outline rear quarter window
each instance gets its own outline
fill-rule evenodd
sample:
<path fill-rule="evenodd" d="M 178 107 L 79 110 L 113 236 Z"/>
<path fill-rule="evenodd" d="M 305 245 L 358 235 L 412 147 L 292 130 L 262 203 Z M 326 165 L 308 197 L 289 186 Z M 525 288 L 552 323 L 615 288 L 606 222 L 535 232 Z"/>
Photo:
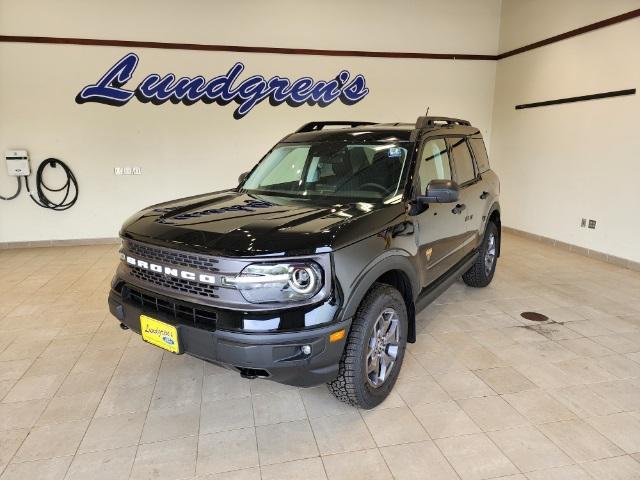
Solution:
<path fill-rule="evenodd" d="M 448 139 L 451 146 L 451 150 L 453 155 L 453 162 L 455 167 L 456 179 L 461 186 L 474 180 L 477 176 L 472 157 L 466 139 L 463 137 L 452 137 Z"/>
<path fill-rule="evenodd" d="M 475 159 L 480 174 L 490 169 L 488 157 L 483 139 L 480 137 L 470 138 L 470 143 Z"/>

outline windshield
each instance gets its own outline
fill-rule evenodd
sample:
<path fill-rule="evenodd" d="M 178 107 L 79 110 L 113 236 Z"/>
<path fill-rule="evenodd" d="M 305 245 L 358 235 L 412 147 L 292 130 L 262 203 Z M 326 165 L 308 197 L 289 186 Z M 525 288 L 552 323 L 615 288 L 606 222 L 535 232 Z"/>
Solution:
<path fill-rule="evenodd" d="M 356 144 L 341 142 L 323 142 L 311 144 L 280 144 L 271 151 L 254 170 L 244 183 L 243 189 L 254 192 L 299 197 L 337 197 L 356 200 L 379 201 L 392 198 L 402 194 L 409 146 L 409 142 Z"/>

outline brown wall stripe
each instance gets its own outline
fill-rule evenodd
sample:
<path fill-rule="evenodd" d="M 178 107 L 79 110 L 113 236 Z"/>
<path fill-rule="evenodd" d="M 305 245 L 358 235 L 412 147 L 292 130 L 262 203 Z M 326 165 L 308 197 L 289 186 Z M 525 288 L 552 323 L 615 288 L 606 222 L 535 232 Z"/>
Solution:
<path fill-rule="evenodd" d="M 551 44 L 586 33 L 629 20 L 635 18 L 640 17 L 640 8 L 632 11 L 616 16 L 591 24 L 530 44 L 519 48 L 502 53 L 497 55 L 496 58 L 498 60 L 512 56 L 541 47 Z"/>
<path fill-rule="evenodd" d="M 0 35 L 0 42 L 19 43 L 59 44 L 126 47 L 131 48 L 148 48 L 178 50 L 213 51 L 248 53 L 260 53 L 296 55 L 331 56 L 366 57 L 416 59 L 485 60 L 499 60 L 579 35 L 635 18 L 640 17 L 640 8 L 632 11 L 576 29 L 512 50 L 496 55 L 472 54 L 452 54 L 405 52 L 370 51 L 352 50 L 333 50 L 290 48 L 241 46 L 158 42 L 78 38 Z"/>
<path fill-rule="evenodd" d="M 365 51 L 355 50 L 333 50 L 242 46 L 180 43 L 115 40 L 53 37 L 19 36 L 8 36 L 0 35 L 0 42 L 31 43 L 88 45 L 144 48 L 167 49 L 253 53 L 261 53 L 297 55 L 332 56 L 402 58 L 429 59 L 492 60 L 496 59 L 496 55 L 456 54 L 446 54 L 406 52 Z"/>
<path fill-rule="evenodd" d="M 569 103 L 602 99 L 636 94 L 636 88 L 628 89 L 585 95 L 543 101 L 517 105 L 515 107 L 516 110 L 548 106 Z"/>

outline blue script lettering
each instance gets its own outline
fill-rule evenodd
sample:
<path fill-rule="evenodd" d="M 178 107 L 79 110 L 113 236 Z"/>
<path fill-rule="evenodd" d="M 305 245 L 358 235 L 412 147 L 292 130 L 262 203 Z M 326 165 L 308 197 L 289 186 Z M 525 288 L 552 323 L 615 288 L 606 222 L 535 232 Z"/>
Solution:
<path fill-rule="evenodd" d="M 76 103 L 84 103 L 90 101 L 119 106 L 123 105 L 128 102 L 134 94 L 134 92 L 120 88 L 130 80 L 138 64 L 138 57 L 134 54 L 130 53 L 124 57 L 118 62 L 95 84 L 87 86 L 80 92 L 76 98 Z"/>
<path fill-rule="evenodd" d="M 297 107 L 305 104 L 325 107 L 338 100 L 347 105 L 352 105 L 360 101 L 369 93 L 364 76 L 359 74 L 351 79 L 351 75 L 347 70 L 343 70 L 333 79 L 328 81 L 320 80 L 316 81 L 309 77 L 302 77 L 293 81 L 285 77 L 275 76 L 267 80 L 262 75 L 254 75 L 241 81 L 237 80 L 245 67 L 239 61 L 231 67 L 226 74 L 216 76 L 208 81 L 202 76 L 176 78 L 172 72 L 163 76 L 153 73 L 146 76 L 133 91 L 122 88 L 132 77 L 139 62 L 138 55 L 129 52 L 103 75 L 97 83 L 84 87 L 76 98 L 76 103 L 96 102 L 121 107 L 135 96 L 140 102 L 158 105 L 169 101 L 176 104 L 181 103 L 188 105 L 198 102 L 226 105 L 232 101 L 238 104 L 233 114 L 234 118 L 239 119 L 245 116 L 257 105 L 267 99 L 271 105 L 276 106 L 286 102 L 290 106 Z"/>

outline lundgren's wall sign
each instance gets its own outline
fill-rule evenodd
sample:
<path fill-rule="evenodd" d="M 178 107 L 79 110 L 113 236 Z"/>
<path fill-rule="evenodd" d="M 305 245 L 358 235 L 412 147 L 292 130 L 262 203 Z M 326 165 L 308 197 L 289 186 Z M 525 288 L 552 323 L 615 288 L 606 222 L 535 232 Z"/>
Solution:
<path fill-rule="evenodd" d="M 350 105 L 357 103 L 369 93 L 364 76 L 359 74 L 353 77 L 349 71 L 342 70 L 331 80 L 315 80 L 309 77 L 303 77 L 293 80 L 285 77 L 275 76 L 267 80 L 262 75 L 254 75 L 242 80 L 238 80 L 245 67 L 241 62 L 235 63 L 225 74 L 219 75 L 208 80 L 201 76 L 177 78 L 175 74 L 169 73 L 162 76 L 153 72 L 148 75 L 132 90 L 124 88 L 133 75 L 140 61 L 136 54 L 130 52 L 117 62 L 95 83 L 85 86 L 76 97 L 76 103 L 96 102 L 116 106 L 123 106 L 135 96 L 138 101 L 158 105 L 169 101 L 175 104 L 181 103 L 189 105 L 199 102 L 226 105 L 235 101 L 238 105 L 233 114 L 234 118 L 240 119 L 250 112 L 256 105 L 268 99 L 269 103 L 274 106 L 284 103 L 294 107 L 305 104 L 325 107 L 338 100 L 345 104 Z"/>

